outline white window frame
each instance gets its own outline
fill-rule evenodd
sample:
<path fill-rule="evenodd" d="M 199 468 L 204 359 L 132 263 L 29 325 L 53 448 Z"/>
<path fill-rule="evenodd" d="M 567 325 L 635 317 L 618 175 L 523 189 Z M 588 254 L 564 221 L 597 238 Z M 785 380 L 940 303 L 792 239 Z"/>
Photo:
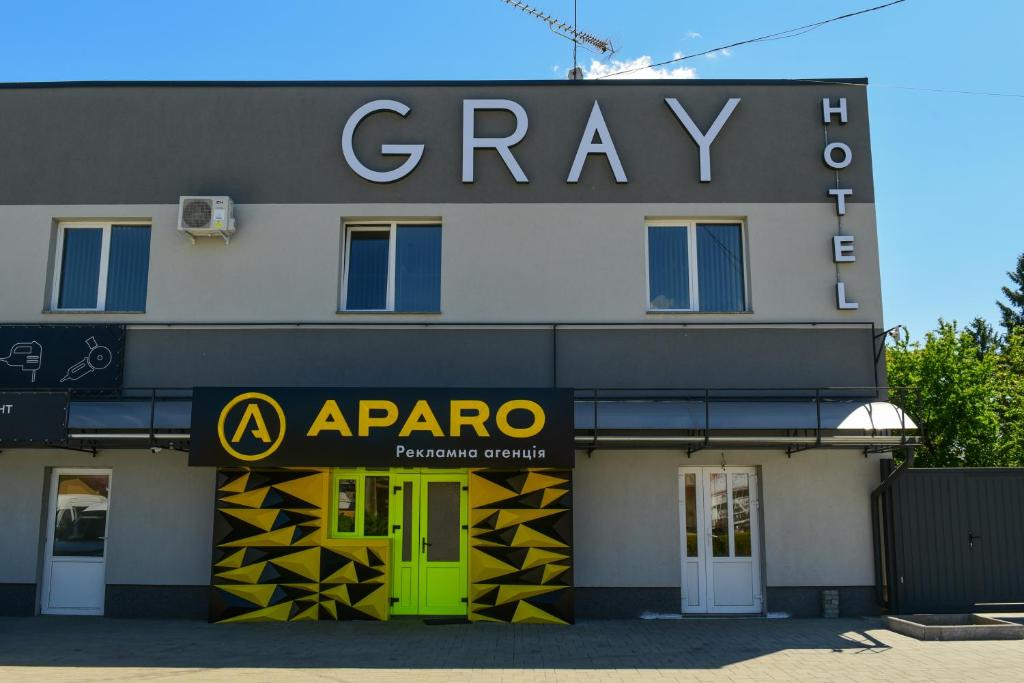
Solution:
<path fill-rule="evenodd" d="M 53 279 L 51 285 L 51 293 L 50 310 L 64 312 L 106 312 L 106 297 L 111 233 L 113 226 L 131 226 L 152 228 L 152 223 L 147 221 L 70 221 L 58 223 L 54 256 Z M 99 275 L 97 285 L 97 306 L 93 308 L 68 308 L 59 306 L 63 268 L 63 253 L 66 231 L 75 229 L 98 229 L 102 230 Z"/>
<path fill-rule="evenodd" d="M 340 289 L 340 313 L 395 313 L 396 256 L 397 248 L 397 226 L 441 226 L 441 220 L 394 220 L 385 222 L 365 221 L 355 221 L 344 224 L 344 240 Z M 351 240 L 352 234 L 356 232 L 385 232 L 389 234 L 388 266 L 385 309 L 348 309 L 348 276 Z M 429 313 L 434 311 L 401 311 L 400 313 Z"/>
<path fill-rule="evenodd" d="M 646 301 L 645 306 L 648 313 L 695 313 L 702 312 L 699 307 L 699 284 L 697 242 L 697 226 L 710 224 L 739 225 L 741 232 L 741 243 L 743 263 L 742 276 L 745 308 L 740 311 L 712 311 L 708 312 L 725 314 L 749 311 L 748 268 L 746 225 L 745 220 L 716 218 L 712 219 L 651 219 L 644 222 L 643 233 Z M 688 273 L 690 302 L 688 308 L 656 308 L 651 305 L 649 231 L 650 227 L 664 227 L 685 228 L 687 232 Z"/>

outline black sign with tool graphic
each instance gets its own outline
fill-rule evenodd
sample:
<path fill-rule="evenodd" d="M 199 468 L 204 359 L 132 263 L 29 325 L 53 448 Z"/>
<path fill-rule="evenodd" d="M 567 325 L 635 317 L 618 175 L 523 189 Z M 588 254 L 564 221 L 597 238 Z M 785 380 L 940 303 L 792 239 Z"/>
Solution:
<path fill-rule="evenodd" d="M 119 387 L 122 381 L 125 334 L 124 325 L 0 325 L 0 388 L 49 389 L 71 390 L 80 389 L 106 389 Z"/>

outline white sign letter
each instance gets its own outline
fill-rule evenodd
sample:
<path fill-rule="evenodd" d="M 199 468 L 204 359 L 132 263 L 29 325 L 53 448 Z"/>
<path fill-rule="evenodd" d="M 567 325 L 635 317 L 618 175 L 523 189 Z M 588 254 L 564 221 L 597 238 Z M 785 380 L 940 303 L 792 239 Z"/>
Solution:
<path fill-rule="evenodd" d="M 831 106 L 830 98 L 823 98 L 822 102 L 823 114 L 823 123 L 830 124 L 833 115 L 838 113 L 840 117 L 840 123 L 845 125 L 848 121 L 847 108 L 847 99 L 844 97 L 839 99 L 839 105 L 835 107 Z"/>
<path fill-rule="evenodd" d="M 838 170 L 848 167 L 852 162 L 852 152 L 848 145 L 841 142 L 833 142 L 828 144 L 825 148 L 823 156 L 824 162 L 831 168 Z M 835 150 L 842 152 L 843 157 L 840 161 L 836 161 L 832 155 Z"/>
<path fill-rule="evenodd" d="M 407 155 L 407 159 L 398 167 L 389 171 L 375 171 L 362 164 L 356 155 L 353 146 L 353 138 L 356 129 L 363 119 L 369 115 L 379 111 L 390 111 L 405 117 L 411 109 L 406 105 L 393 100 L 375 100 L 360 107 L 350 116 L 344 127 L 342 135 L 342 149 L 344 158 L 352 170 L 364 179 L 377 183 L 390 183 L 401 179 L 413 171 L 421 160 L 425 145 L 405 145 L 381 144 L 382 155 Z"/>
<path fill-rule="evenodd" d="M 843 262 L 855 262 L 856 258 L 854 254 L 854 246 L 855 238 L 851 235 L 837 235 L 833 237 L 833 244 L 834 262 L 838 263 Z"/>
<path fill-rule="evenodd" d="M 853 194 L 853 189 L 828 189 L 828 194 L 837 198 L 837 213 L 841 216 L 846 214 L 846 203 L 845 198 Z"/>
<path fill-rule="evenodd" d="M 474 183 L 474 150 L 479 149 L 492 148 L 497 150 L 503 161 L 518 183 L 529 183 L 528 179 L 509 149 L 525 137 L 528 127 L 528 117 L 524 108 L 514 101 L 502 99 L 463 100 L 463 135 L 462 152 L 463 162 L 462 183 Z M 504 110 L 512 113 L 516 120 L 516 128 L 512 134 L 503 138 L 475 138 L 475 114 L 477 110 Z"/>
<path fill-rule="evenodd" d="M 855 310 L 859 309 L 859 303 L 852 301 L 848 301 L 846 297 L 846 287 L 844 282 L 837 282 L 837 305 L 840 310 Z"/>
<path fill-rule="evenodd" d="M 589 154 L 604 154 L 607 158 L 617 183 L 628 183 L 627 178 L 597 101 L 595 101 L 567 179 L 567 183 L 575 183 L 579 182 L 584 164 Z M 593 141 L 596 133 L 599 142 Z"/>
<path fill-rule="evenodd" d="M 740 98 L 730 98 L 706 133 L 702 133 L 682 106 L 675 98 L 666 98 L 666 102 L 677 118 L 693 139 L 699 148 L 700 182 L 711 182 L 711 168 L 710 147 L 733 112 L 740 101 Z"/>

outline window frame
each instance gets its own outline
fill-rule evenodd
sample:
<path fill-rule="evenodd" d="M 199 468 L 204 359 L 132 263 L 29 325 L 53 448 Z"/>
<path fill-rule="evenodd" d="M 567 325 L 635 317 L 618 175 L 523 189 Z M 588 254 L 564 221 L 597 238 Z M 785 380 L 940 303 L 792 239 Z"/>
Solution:
<path fill-rule="evenodd" d="M 107 310 L 106 305 L 111 235 L 113 226 L 138 227 L 150 228 L 150 240 L 152 236 L 152 222 L 136 220 L 83 220 L 79 221 L 62 221 L 57 223 L 56 240 L 54 251 L 53 274 L 51 285 L 50 312 L 73 313 L 145 313 L 145 309 L 138 311 Z M 98 229 L 102 230 L 99 272 L 97 283 L 97 306 L 93 308 L 79 308 L 63 307 L 59 305 L 63 272 L 63 260 L 66 231 L 78 229 Z M 147 267 L 147 285 L 149 272 Z"/>
<path fill-rule="evenodd" d="M 441 306 L 439 300 L 438 311 L 395 311 L 397 243 L 397 230 L 399 226 L 438 226 L 441 230 L 442 250 L 443 248 L 443 226 L 441 220 L 419 219 L 402 220 L 402 219 L 384 221 L 352 221 L 343 223 L 343 243 L 342 264 L 340 280 L 339 313 L 352 314 L 367 314 L 390 313 L 410 315 L 417 314 L 433 314 L 440 313 Z M 348 278 L 351 242 L 351 235 L 355 232 L 385 232 L 389 234 L 388 245 L 388 271 L 387 276 L 385 308 L 375 309 L 348 309 Z M 442 252 L 442 269 L 439 269 L 439 279 L 443 268 L 443 250 Z"/>
<path fill-rule="evenodd" d="M 644 220 L 643 233 L 646 301 L 644 305 L 648 314 L 673 313 L 690 313 L 729 314 L 750 312 L 749 267 L 746 220 L 736 218 L 715 218 L 711 219 L 697 218 L 673 219 L 660 218 Z M 735 311 L 704 311 L 700 309 L 699 275 L 698 269 L 697 234 L 698 224 L 739 225 L 743 264 L 742 271 L 742 288 L 744 295 L 744 309 Z M 687 228 L 687 256 L 689 295 L 689 308 L 656 308 L 651 305 L 651 281 L 649 231 L 650 227 L 664 227 Z"/>
<path fill-rule="evenodd" d="M 331 473 L 330 506 L 328 511 L 327 532 L 329 538 L 340 539 L 386 539 L 391 538 L 391 534 L 381 536 L 365 535 L 365 499 L 366 478 L 371 477 L 388 477 L 389 515 L 390 517 L 390 498 L 392 494 L 392 474 L 389 468 L 332 468 Z M 343 532 L 338 530 L 338 517 L 337 513 L 338 493 L 338 484 L 339 480 L 356 480 L 356 502 L 354 530 L 350 532 Z"/>

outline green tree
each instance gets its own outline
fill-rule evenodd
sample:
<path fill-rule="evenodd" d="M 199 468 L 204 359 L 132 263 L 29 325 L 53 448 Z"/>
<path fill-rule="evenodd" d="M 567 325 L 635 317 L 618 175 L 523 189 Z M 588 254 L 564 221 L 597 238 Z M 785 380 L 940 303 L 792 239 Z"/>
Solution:
<path fill-rule="evenodd" d="M 1009 336 L 1016 328 L 1024 328 L 1024 253 L 1018 256 L 1015 270 L 1006 274 L 1016 287 L 1012 289 L 1007 286 L 1002 286 L 1002 292 L 1008 301 L 1009 305 L 997 301 L 1002 317 L 1002 324 Z"/>
<path fill-rule="evenodd" d="M 968 333 L 970 334 L 978 350 L 979 359 L 990 353 L 998 350 L 1002 341 L 998 334 L 996 334 L 992 326 L 982 317 L 979 316 L 974 318 L 967 328 Z"/>
<path fill-rule="evenodd" d="M 1000 426 L 999 449 L 1001 462 L 1008 465 L 1024 466 L 1024 327 L 1017 329 L 1015 333 L 1008 335 L 1003 345 L 999 360 L 998 369 Z"/>
<path fill-rule="evenodd" d="M 912 387 L 914 391 L 908 397 L 904 408 L 920 427 L 923 441 L 917 452 L 916 465 L 929 467 L 992 466 L 1010 464 L 1008 449 L 1001 447 L 1001 419 L 1006 403 L 1001 380 L 1005 374 L 999 370 L 999 353 L 981 353 L 971 333 L 940 319 L 937 330 L 927 333 L 923 343 L 911 343 L 906 333 L 887 349 L 889 385 L 893 387 Z"/>

